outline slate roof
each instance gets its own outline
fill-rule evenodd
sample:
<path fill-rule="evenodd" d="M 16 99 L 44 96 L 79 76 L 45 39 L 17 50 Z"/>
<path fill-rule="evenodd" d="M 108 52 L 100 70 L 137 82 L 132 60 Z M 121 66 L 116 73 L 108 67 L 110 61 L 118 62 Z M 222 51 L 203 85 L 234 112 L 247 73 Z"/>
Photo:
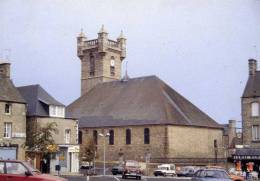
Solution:
<path fill-rule="evenodd" d="M 25 101 L 17 89 L 14 85 L 12 81 L 8 78 L 0 78 L 0 101 L 5 101 L 21 103 L 26 103 Z"/>
<path fill-rule="evenodd" d="M 30 85 L 28 86 L 18 87 L 18 89 L 22 96 L 23 96 L 27 103 L 27 115 L 30 116 L 49 116 L 49 105 L 64 106 L 64 105 L 56 100 L 50 95 L 39 85 Z"/>
<path fill-rule="evenodd" d="M 146 77 L 142 77 L 130 79 L 127 81 L 116 81 L 99 84 L 67 107 L 66 112 L 67 116 L 78 118 L 80 122 L 80 127 L 94 127 L 115 126 L 157 124 L 166 124 L 208 127 L 221 128 L 223 127 L 220 125 L 182 96 L 166 84 L 156 76 L 148 76 Z"/>
<path fill-rule="evenodd" d="M 242 96 L 242 98 L 256 97 L 260 97 L 260 71 L 256 71 L 256 75 L 250 75 L 247 82 L 246 86 L 244 90 L 244 92 Z"/>

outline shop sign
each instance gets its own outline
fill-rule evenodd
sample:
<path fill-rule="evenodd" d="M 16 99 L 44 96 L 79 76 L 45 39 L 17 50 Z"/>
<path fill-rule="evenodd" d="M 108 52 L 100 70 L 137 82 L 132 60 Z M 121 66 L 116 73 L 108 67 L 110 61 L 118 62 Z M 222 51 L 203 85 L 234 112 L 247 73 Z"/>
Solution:
<path fill-rule="evenodd" d="M 235 155 L 234 154 L 233 159 L 240 160 L 248 160 L 249 159 L 260 160 L 260 154 L 259 156 L 255 156 L 241 155 Z"/>
<path fill-rule="evenodd" d="M 78 154 L 79 150 L 79 146 L 70 146 L 72 147 L 68 147 L 68 152 L 77 152 Z"/>

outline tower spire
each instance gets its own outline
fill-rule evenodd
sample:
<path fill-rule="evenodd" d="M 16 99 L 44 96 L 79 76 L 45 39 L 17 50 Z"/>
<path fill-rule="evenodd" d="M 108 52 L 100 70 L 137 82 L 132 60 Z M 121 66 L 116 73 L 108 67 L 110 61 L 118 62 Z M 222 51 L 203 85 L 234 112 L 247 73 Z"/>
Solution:
<path fill-rule="evenodd" d="M 124 34 L 123 36 L 123 32 L 122 29 L 118 38 L 119 39 L 125 39 Z"/>
<path fill-rule="evenodd" d="M 83 31 L 83 28 L 81 28 L 81 31 L 78 37 L 85 37 L 85 35 Z"/>
<path fill-rule="evenodd" d="M 100 33 L 107 33 L 107 32 L 104 27 L 104 24 L 102 24 L 102 26 L 99 32 Z"/>
<path fill-rule="evenodd" d="M 124 77 L 122 79 L 123 82 L 127 82 L 130 78 L 128 75 L 127 68 L 128 70 L 128 60 L 126 63 L 126 68 Z"/>

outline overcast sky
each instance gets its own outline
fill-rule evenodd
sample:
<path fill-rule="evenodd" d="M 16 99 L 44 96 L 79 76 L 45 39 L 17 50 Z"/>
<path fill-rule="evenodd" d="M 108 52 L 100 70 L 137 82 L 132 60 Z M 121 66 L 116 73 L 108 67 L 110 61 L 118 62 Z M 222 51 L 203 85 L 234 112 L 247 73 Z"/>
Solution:
<path fill-rule="evenodd" d="M 127 39 L 127 56 L 124 62 L 128 61 L 128 72 L 131 78 L 148 75 L 156 75 L 214 119 L 220 123 L 225 123 L 230 119 L 241 121 L 241 108 L 240 99 L 248 77 L 248 58 L 260 59 L 260 0 L 254 0 L 124 0 L 46 0 L 42 1 L 28 0 L 0 0 L 0 55 L 2 59 L 8 57 L 12 65 L 12 79 L 17 86 L 21 86 L 33 84 L 39 84 L 57 99 L 67 105 L 80 96 L 80 62 L 76 54 L 76 38 L 82 27 L 88 39 L 95 39 L 102 24 L 104 24 L 110 39 L 116 39 L 122 29 Z"/>

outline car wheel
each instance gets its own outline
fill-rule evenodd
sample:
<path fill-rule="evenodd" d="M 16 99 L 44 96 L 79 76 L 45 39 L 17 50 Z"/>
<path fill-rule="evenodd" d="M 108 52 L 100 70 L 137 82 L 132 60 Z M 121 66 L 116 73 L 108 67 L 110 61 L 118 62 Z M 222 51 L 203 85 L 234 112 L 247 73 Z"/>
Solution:
<path fill-rule="evenodd" d="M 155 174 L 153 175 L 156 177 L 159 175 Z"/>
<path fill-rule="evenodd" d="M 163 176 L 166 177 L 166 173 L 163 173 Z"/>

